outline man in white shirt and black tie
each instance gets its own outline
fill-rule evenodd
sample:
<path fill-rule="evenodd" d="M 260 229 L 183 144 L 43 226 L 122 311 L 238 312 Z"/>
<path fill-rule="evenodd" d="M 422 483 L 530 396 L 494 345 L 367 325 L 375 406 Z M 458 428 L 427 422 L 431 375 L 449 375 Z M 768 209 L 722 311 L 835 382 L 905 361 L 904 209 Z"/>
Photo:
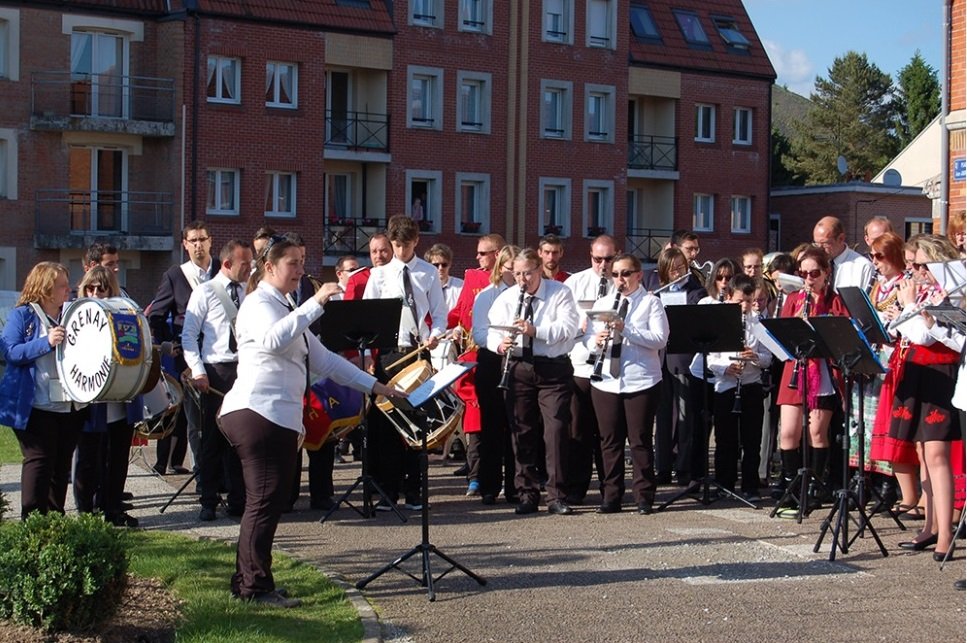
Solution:
<path fill-rule="evenodd" d="M 231 389 L 237 376 L 237 344 L 234 332 L 234 321 L 244 296 L 253 258 L 251 246 L 247 241 L 231 240 L 220 251 L 220 270 L 212 279 L 202 284 L 192 292 L 187 305 L 181 339 L 185 359 L 192 376 L 192 385 L 202 394 L 201 443 L 197 470 L 201 504 L 200 521 L 214 521 L 219 500 L 218 491 L 223 478 L 228 490 L 228 510 L 230 515 L 240 516 L 244 510 L 245 497 L 238 457 L 225 440 L 215 423 L 215 417 L 223 395 Z"/>

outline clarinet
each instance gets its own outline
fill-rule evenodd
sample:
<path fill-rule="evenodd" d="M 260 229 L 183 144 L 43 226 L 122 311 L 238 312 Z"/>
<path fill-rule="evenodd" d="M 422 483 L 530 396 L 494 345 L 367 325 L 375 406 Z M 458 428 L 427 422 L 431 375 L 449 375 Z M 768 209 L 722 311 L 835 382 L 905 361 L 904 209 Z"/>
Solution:
<path fill-rule="evenodd" d="M 597 298 L 600 299 L 606 296 L 608 288 L 608 278 L 603 275 L 600 278 L 597 295 Z"/>
<path fill-rule="evenodd" d="M 809 311 L 811 302 L 811 295 L 806 287 L 801 292 L 803 296 L 803 304 L 800 315 L 802 319 L 807 319 L 809 315 Z M 798 390 L 799 386 L 799 380 L 800 362 L 798 358 L 788 385 L 788 388 Z"/>
<path fill-rule="evenodd" d="M 593 371 L 590 377 L 590 381 L 601 381 L 603 378 L 603 365 L 608 352 L 608 349 L 613 337 L 613 330 L 611 330 L 608 337 L 602 346 L 600 352 L 595 355 Z M 620 304 L 622 290 L 619 286 L 616 293 L 613 303 L 612 311 L 617 311 Z"/>
<path fill-rule="evenodd" d="M 498 388 L 505 391 L 509 390 L 510 371 L 510 359 L 512 348 L 508 348 L 503 357 L 502 372 Z M 518 301 L 514 318 L 515 321 L 521 317 L 527 293 L 525 288 L 521 287 Z"/>
<path fill-rule="evenodd" d="M 865 290 L 866 294 L 869 295 L 871 294 L 879 278 L 880 274 L 878 269 L 874 266 L 870 279 Z"/>
<path fill-rule="evenodd" d="M 746 363 L 743 359 L 736 357 L 735 362 L 740 365 L 740 371 L 736 378 L 736 390 L 733 407 L 731 411 L 734 414 L 741 414 L 742 410 L 741 394 L 742 386 L 741 377 Z M 743 315 L 742 346 L 745 347 L 747 340 L 748 317 L 744 314 Z"/>

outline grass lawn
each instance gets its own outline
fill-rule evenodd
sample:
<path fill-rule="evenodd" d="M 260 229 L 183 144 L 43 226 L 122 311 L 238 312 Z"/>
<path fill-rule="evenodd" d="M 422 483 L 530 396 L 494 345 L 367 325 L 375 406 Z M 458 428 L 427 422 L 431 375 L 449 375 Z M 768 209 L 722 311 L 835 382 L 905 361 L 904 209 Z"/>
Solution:
<path fill-rule="evenodd" d="M 22 458 L 18 441 L 13 430 L 8 427 L 0 425 L 0 464 L 21 464 Z"/>
<path fill-rule="evenodd" d="M 233 599 L 229 591 L 229 582 L 235 566 L 233 546 L 213 541 L 198 541 L 171 533 L 155 531 L 133 531 L 125 535 L 129 540 L 130 572 L 138 576 L 160 578 L 183 602 L 183 621 L 177 628 L 178 642 L 232 643 L 291 642 L 314 642 L 359 641 L 362 636 L 362 626 L 356 613 L 341 590 L 314 568 L 279 553 L 273 555 L 273 572 L 278 586 L 287 588 L 291 595 L 304 601 L 301 607 L 288 610 L 259 606 Z"/>

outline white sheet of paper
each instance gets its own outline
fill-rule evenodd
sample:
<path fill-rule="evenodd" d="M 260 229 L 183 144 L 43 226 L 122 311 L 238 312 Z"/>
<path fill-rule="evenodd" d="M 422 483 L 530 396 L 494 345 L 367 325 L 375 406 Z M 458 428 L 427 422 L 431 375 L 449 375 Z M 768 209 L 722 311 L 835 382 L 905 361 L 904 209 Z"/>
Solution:
<path fill-rule="evenodd" d="M 679 291 L 675 292 L 663 292 L 658 294 L 664 306 L 675 305 L 687 305 L 687 293 L 684 291 Z"/>
<path fill-rule="evenodd" d="M 778 359 L 782 361 L 792 361 L 796 358 L 787 352 L 783 347 L 761 323 L 754 323 L 751 328 L 753 336 L 760 342 Z"/>
<path fill-rule="evenodd" d="M 407 402 L 414 407 L 420 406 L 456 381 L 461 376 L 476 366 L 475 362 L 454 362 L 446 366 L 431 377 L 409 394 Z"/>

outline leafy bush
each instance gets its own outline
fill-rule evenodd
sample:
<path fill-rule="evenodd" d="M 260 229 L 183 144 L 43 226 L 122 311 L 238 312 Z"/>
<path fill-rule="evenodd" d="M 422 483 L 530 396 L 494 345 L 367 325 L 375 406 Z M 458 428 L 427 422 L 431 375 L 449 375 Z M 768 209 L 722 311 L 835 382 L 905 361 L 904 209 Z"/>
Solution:
<path fill-rule="evenodd" d="M 6 522 L 0 525 L 0 617 L 51 630 L 86 630 L 114 613 L 126 584 L 127 560 L 120 533 L 99 517 L 87 514 L 74 517 L 66 517 L 55 513 L 44 515 L 33 513 L 24 522 Z"/>

